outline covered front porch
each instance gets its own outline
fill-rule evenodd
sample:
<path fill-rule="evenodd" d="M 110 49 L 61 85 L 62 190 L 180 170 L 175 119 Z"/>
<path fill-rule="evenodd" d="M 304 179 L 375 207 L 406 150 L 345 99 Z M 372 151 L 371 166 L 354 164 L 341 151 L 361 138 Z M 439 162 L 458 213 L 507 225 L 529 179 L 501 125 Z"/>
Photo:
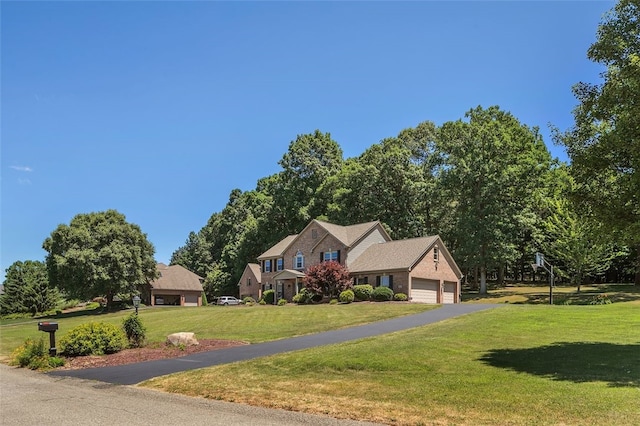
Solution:
<path fill-rule="evenodd" d="M 298 294 L 300 290 L 304 287 L 303 280 L 305 274 L 297 270 L 285 269 L 272 276 L 275 282 L 276 298 L 278 300 L 283 298 L 289 301 L 291 301 L 294 295 Z"/>

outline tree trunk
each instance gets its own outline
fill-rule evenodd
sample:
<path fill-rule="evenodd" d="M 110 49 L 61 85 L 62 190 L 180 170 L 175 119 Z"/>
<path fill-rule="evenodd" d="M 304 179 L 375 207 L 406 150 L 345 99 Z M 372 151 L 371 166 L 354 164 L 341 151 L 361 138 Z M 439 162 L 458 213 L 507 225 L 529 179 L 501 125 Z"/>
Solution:
<path fill-rule="evenodd" d="M 486 267 L 481 265 L 480 270 L 480 294 L 487 294 L 486 273 Z"/>

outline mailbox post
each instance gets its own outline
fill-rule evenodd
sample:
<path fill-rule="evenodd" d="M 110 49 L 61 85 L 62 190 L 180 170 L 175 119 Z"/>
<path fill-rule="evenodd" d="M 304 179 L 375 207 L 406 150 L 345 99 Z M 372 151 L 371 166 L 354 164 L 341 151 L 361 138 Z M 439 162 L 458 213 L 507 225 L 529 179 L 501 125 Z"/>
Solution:
<path fill-rule="evenodd" d="M 58 323 L 52 322 L 38 322 L 38 331 L 49 332 L 50 343 L 49 356 L 56 356 L 57 352 L 55 340 L 55 332 L 58 328 Z"/>

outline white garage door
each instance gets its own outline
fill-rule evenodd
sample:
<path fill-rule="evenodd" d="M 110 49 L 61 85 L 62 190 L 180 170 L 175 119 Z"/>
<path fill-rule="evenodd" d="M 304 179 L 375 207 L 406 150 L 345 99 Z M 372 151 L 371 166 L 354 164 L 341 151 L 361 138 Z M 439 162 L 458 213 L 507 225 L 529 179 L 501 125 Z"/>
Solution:
<path fill-rule="evenodd" d="M 447 304 L 450 303 L 455 303 L 455 299 L 456 283 L 452 282 L 445 282 L 444 285 L 443 303 Z"/>
<path fill-rule="evenodd" d="M 437 295 L 439 283 L 438 281 L 416 278 L 412 278 L 411 287 L 411 294 L 410 294 L 412 302 L 427 303 L 433 304 L 437 303 Z"/>
<path fill-rule="evenodd" d="M 185 297 L 185 306 L 198 306 L 198 295 L 196 294 L 186 294 Z"/>

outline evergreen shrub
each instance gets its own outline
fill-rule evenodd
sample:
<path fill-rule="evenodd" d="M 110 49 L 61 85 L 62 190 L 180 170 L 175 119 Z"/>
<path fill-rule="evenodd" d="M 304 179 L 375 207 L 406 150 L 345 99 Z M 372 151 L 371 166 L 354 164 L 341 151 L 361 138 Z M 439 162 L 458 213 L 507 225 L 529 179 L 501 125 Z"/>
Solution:
<path fill-rule="evenodd" d="M 373 288 L 371 285 L 367 284 L 359 284 L 361 285 L 356 285 L 353 287 L 354 297 L 355 295 L 355 300 L 360 301 L 367 301 L 371 299 L 372 291 L 373 293 Z"/>
<path fill-rule="evenodd" d="M 372 299 L 379 302 L 384 301 L 391 301 L 393 298 L 393 294 L 394 296 L 393 290 L 387 287 L 379 286 L 374 289 L 372 293 Z"/>

